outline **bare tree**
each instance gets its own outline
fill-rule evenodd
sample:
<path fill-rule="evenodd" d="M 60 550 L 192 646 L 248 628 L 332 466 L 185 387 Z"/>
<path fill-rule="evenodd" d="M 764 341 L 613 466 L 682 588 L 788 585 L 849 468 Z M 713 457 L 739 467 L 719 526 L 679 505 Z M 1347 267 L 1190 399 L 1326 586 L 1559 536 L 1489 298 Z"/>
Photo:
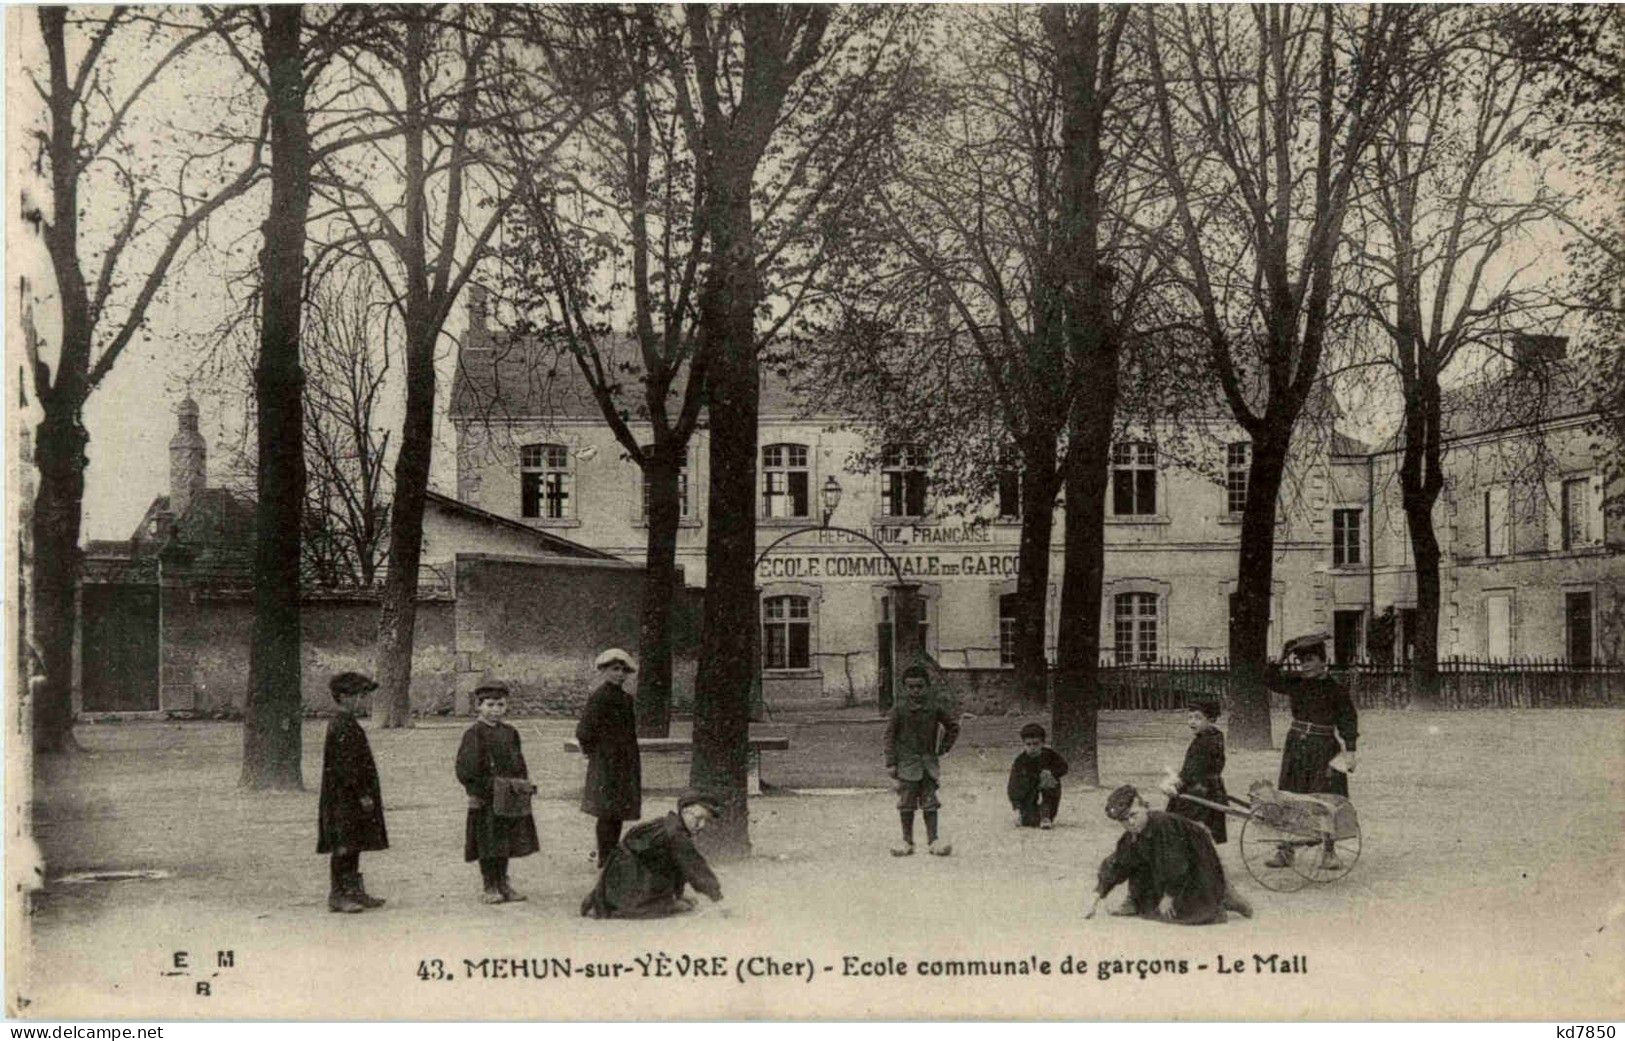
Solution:
<path fill-rule="evenodd" d="M 1520 190 L 1519 145 L 1540 118 L 1540 95 L 1530 63 L 1476 46 L 1497 35 L 1497 21 L 1463 8 L 1420 28 L 1415 44 L 1426 54 L 1453 48 L 1435 75 L 1397 102 L 1375 141 L 1369 170 L 1360 178 L 1364 201 L 1356 218 L 1368 226 L 1358 258 L 1367 278 L 1355 298 L 1378 326 L 1403 399 L 1402 450 L 1398 476 L 1416 573 L 1413 697 L 1425 705 L 1436 702 L 1441 553 L 1432 513 L 1446 481 L 1441 464 L 1446 423 L 1441 382 L 1457 363 L 1476 353 L 1510 351 L 1547 310 L 1552 294 L 1528 263 L 1507 265 L 1526 228 L 1549 219 L 1559 203 L 1543 184 Z M 1532 384 L 1525 379 L 1520 393 L 1527 398 Z"/>
<path fill-rule="evenodd" d="M 381 428 L 381 405 L 392 360 L 391 327 L 395 317 L 387 300 L 380 299 L 374 274 L 361 265 L 341 264 L 318 271 L 309 292 L 303 349 L 307 380 L 304 403 L 304 438 L 308 482 L 306 494 L 303 557 L 305 578 L 319 586 L 371 588 L 384 561 L 389 511 L 387 459 L 391 432 Z"/>
<path fill-rule="evenodd" d="M 28 341 L 28 363 L 44 416 L 34 436 L 40 482 L 33 520 L 33 616 L 43 672 L 34 713 L 34 749 L 45 754 L 73 748 L 71 678 L 87 431 L 80 420 L 85 403 L 147 323 L 149 309 L 182 249 L 219 209 L 259 181 L 263 136 L 244 144 L 204 142 L 172 171 L 137 150 L 125 135 L 152 87 L 215 32 L 212 23 L 188 29 L 139 27 L 131 10 L 42 7 L 36 12 L 46 57 L 44 73 L 29 75 L 46 108 L 45 126 L 35 132 L 41 168 L 49 180 L 49 199 L 24 205 L 41 230 L 54 275 L 60 316 L 60 341 L 55 365 Z M 145 69 L 126 68 L 138 53 Z M 152 54 L 135 40 L 155 41 Z M 87 258 L 100 258 L 94 270 L 88 270 Z"/>
<path fill-rule="evenodd" d="M 500 161 L 525 163 L 524 176 L 545 166 L 591 108 L 597 65 L 583 51 L 567 49 L 575 12 L 487 7 L 402 6 L 380 38 L 351 64 L 351 107 L 371 129 L 369 143 L 323 162 L 314 183 L 324 214 L 349 228 L 326 247 L 369 260 L 403 322 L 406 396 L 404 420 L 394 473 L 388 560 L 379 625 L 379 677 L 385 727 L 410 726 L 410 683 L 424 506 L 432 451 L 435 396 L 435 351 L 451 310 L 519 193 L 501 189 L 519 178 Z M 392 198 L 372 174 L 379 169 L 389 170 L 400 192 Z M 497 152 L 495 142 L 517 140 L 525 147 Z"/>
<path fill-rule="evenodd" d="M 1427 12 L 1401 7 L 1338 8 L 1261 6 L 1163 8 L 1148 16 L 1147 45 L 1157 109 L 1158 166 L 1171 191 L 1181 235 L 1174 255 L 1197 314 L 1196 324 L 1231 412 L 1251 438 L 1252 452 L 1230 629 L 1230 657 L 1236 686 L 1230 734 L 1243 749 L 1270 746 L 1268 701 L 1260 684 L 1269 626 L 1277 503 L 1295 426 L 1317 383 L 1330 325 L 1339 313 L 1344 226 L 1357 176 L 1388 113 L 1428 66 L 1402 45 Z"/>

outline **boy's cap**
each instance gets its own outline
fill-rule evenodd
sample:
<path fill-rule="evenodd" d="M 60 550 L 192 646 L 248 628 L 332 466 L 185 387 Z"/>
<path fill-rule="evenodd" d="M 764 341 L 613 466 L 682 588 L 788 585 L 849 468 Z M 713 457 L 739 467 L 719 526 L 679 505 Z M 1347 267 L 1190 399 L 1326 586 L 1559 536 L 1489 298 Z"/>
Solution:
<path fill-rule="evenodd" d="M 1330 641 L 1330 635 L 1321 630 L 1296 637 L 1288 641 L 1284 649 L 1284 656 L 1288 657 L 1299 653 L 1318 650 L 1323 653 L 1325 645 Z"/>
<path fill-rule="evenodd" d="M 618 648 L 611 648 L 601 653 L 595 660 L 595 668 L 600 670 L 617 663 L 624 665 L 631 672 L 636 672 L 637 668 L 634 661 L 628 653 Z"/>
<path fill-rule="evenodd" d="M 722 813 L 722 804 L 714 795 L 694 789 L 684 791 L 678 798 L 676 808 L 680 811 L 690 805 L 700 805 L 706 807 L 715 816 L 720 817 Z"/>
<path fill-rule="evenodd" d="M 369 692 L 378 688 L 378 684 L 368 676 L 359 672 L 347 671 L 333 676 L 329 682 L 329 689 L 333 696 L 344 696 L 357 695 Z"/>
<path fill-rule="evenodd" d="M 1108 818 L 1120 821 L 1125 819 L 1133 805 L 1140 795 L 1134 785 L 1124 784 L 1113 791 L 1108 798 L 1105 805 L 1105 813 Z"/>
<path fill-rule="evenodd" d="M 1041 725 L 1037 723 L 1030 723 L 1023 726 L 1020 731 L 1020 737 L 1024 740 L 1030 738 L 1037 738 L 1041 740 L 1045 739 L 1047 735 L 1045 728 Z"/>
<path fill-rule="evenodd" d="M 903 672 L 903 679 L 918 678 L 929 681 L 929 674 L 927 669 L 923 665 L 915 664 L 910 666 Z"/>
<path fill-rule="evenodd" d="M 476 703 L 486 700 L 505 699 L 510 696 L 510 691 L 507 685 L 494 681 L 488 681 L 477 687 L 473 693 L 473 697 Z"/>

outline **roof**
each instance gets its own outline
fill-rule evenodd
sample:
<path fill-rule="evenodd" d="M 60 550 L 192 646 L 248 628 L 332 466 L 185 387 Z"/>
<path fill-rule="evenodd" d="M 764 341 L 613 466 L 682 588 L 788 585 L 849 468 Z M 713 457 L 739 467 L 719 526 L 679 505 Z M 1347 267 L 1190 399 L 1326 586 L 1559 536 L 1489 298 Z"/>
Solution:
<path fill-rule="evenodd" d="M 602 421 L 602 411 L 577 362 L 564 344 L 507 336 L 487 328 L 471 330 L 458 356 L 449 411 L 454 420 L 486 420 L 501 422 L 519 419 L 534 419 Z M 607 377 L 613 381 L 612 393 L 625 418 L 635 423 L 648 420 L 643 384 L 645 369 L 639 344 L 629 335 L 617 334 L 599 341 Z M 807 414 L 789 381 L 768 365 L 762 364 L 759 411 L 763 415 L 800 415 Z M 675 410 L 687 386 L 688 366 L 684 366 L 668 397 Z"/>
<path fill-rule="evenodd" d="M 561 556 L 594 559 L 620 560 L 615 556 L 497 514 L 443 494 L 428 490 L 425 501 L 445 510 L 495 527 L 522 533 L 547 547 L 549 551 Z"/>

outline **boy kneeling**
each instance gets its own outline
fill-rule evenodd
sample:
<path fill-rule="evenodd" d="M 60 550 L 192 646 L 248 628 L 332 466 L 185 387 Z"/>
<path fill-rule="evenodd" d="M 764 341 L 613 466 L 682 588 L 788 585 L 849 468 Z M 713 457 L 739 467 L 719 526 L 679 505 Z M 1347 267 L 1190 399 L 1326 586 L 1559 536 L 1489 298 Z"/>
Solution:
<path fill-rule="evenodd" d="M 1200 925 L 1225 922 L 1227 909 L 1251 918 L 1252 906 L 1229 886 L 1211 836 L 1201 824 L 1176 815 L 1150 809 L 1133 786 L 1125 784 L 1112 792 L 1105 805 L 1106 816 L 1121 823 L 1125 830 L 1113 852 L 1100 864 L 1096 898 L 1085 918 L 1092 918 L 1111 890 L 1125 881 L 1129 887 L 1129 902 L 1111 914 L 1155 918 L 1180 924 Z"/>
<path fill-rule="evenodd" d="M 692 840 L 720 813 L 720 804 L 712 796 L 689 790 L 678 798 L 676 812 L 668 813 L 663 819 L 646 822 L 631 829 L 606 859 L 594 890 L 581 902 L 580 915 L 595 918 L 641 918 L 660 917 L 693 909 L 693 902 L 683 895 L 688 885 L 716 901 L 722 900 L 721 885 Z"/>

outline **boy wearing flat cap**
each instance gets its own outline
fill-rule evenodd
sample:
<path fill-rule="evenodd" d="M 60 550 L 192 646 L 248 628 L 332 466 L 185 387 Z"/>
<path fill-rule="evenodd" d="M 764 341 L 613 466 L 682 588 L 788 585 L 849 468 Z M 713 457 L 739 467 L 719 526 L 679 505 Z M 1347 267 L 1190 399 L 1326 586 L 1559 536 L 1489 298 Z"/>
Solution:
<path fill-rule="evenodd" d="M 1127 881 L 1129 889 L 1128 902 L 1110 914 L 1147 917 L 1179 924 L 1199 925 L 1225 922 L 1227 909 L 1251 918 L 1252 906 L 1231 888 L 1210 835 L 1204 826 L 1176 815 L 1150 809 L 1132 785 L 1122 785 L 1110 794 L 1105 809 L 1106 816 L 1122 824 L 1124 831 L 1112 853 L 1100 864 L 1095 901 L 1085 916 L 1091 919 L 1114 887 Z"/>
<path fill-rule="evenodd" d="M 1288 696 L 1292 717 L 1284 747 L 1277 789 L 1302 794 L 1328 793 L 1348 798 L 1348 774 L 1332 766 L 1341 751 L 1347 770 L 1354 770 L 1358 735 L 1358 714 L 1346 690 L 1329 674 L 1326 633 L 1312 633 L 1289 640 L 1282 650 L 1282 660 L 1296 660 L 1298 672 L 1288 673 L 1273 665 L 1266 672 L 1265 685 Z M 1294 858 L 1293 846 L 1282 844 L 1266 865 L 1278 868 L 1289 866 Z M 1321 868 L 1335 870 L 1342 866 L 1330 839 L 1321 853 Z"/>
<path fill-rule="evenodd" d="M 362 699 L 378 685 L 364 674 L 344 671 L 330 679 L 329 690 L 338 710 L 329 725 L 324 745 L 321 787 L 318 806 L 318 853 L 330 853 L 330 876 L 329 911 L 351 914 L 382 906 L 386 901 L 367 895 L 359 869 L 360 853 L 388 849 L 388 842 L 378 774 L 365 731 L 355 717 Z"/>
<path fill-rule="evenodd" d="M 614 647 L 599 654 L 595 664 L 602 682 L 589 697 L 576 729 L 576 739 L 588 762 L 581 807 L 582 812 L 597 819 L 595 862 L 601 870 L 618 842 L 624 822 L 641 818 L 641 765 L 632 695 L 624 689 L 627 678 L 637 670 L 634 662 L 625 651 Z"/>
<path fill-rule="evenodd" d="M 1024 750 L 1017 754 L 1011 768 L 1007 788 L 1007 794 L 1021 827 L 1051 828 L 1058 809 L 1061 793 L 1059 778 L 1067 773 L 1068 765 L 1064 758 L 1045 744 L 1047 734 L 1043 726 L 1037 723 L 1030 723 L 1022 727 L 1020 734 Z"/>
<path fill-rule="evenodd" d="M 706 793 L 690 790 L 680 795 L 675 812 L 632 828 L 607 857 L 594 890 L 581 902 L 580 915 L 593 918 L 641 918 L 660 917 L 693 909 L 693 902 L 683 895 L 687 885 L 718 902 L 722 896 L 719 882 L 692 840 L 720 813 L 720 802 Z"/>
<path fill-rule="evenodd" d="M 465 832 L 465 862 L 479 861 L 483 885 L 482 901 L 490 905 L 527 899 L 511 887 L 508 874 L 509 860 L 539 852 L 539 840 L 530 808 L 530 798 L 536 787 L 530 783 L 518 731 L 501 720 L 507 711 L 509 691 L 505 684 L 486 681 L 473 692 L 478 720 L 465 732 L 455 760 L 455 775 L 469 796 Z"/>

